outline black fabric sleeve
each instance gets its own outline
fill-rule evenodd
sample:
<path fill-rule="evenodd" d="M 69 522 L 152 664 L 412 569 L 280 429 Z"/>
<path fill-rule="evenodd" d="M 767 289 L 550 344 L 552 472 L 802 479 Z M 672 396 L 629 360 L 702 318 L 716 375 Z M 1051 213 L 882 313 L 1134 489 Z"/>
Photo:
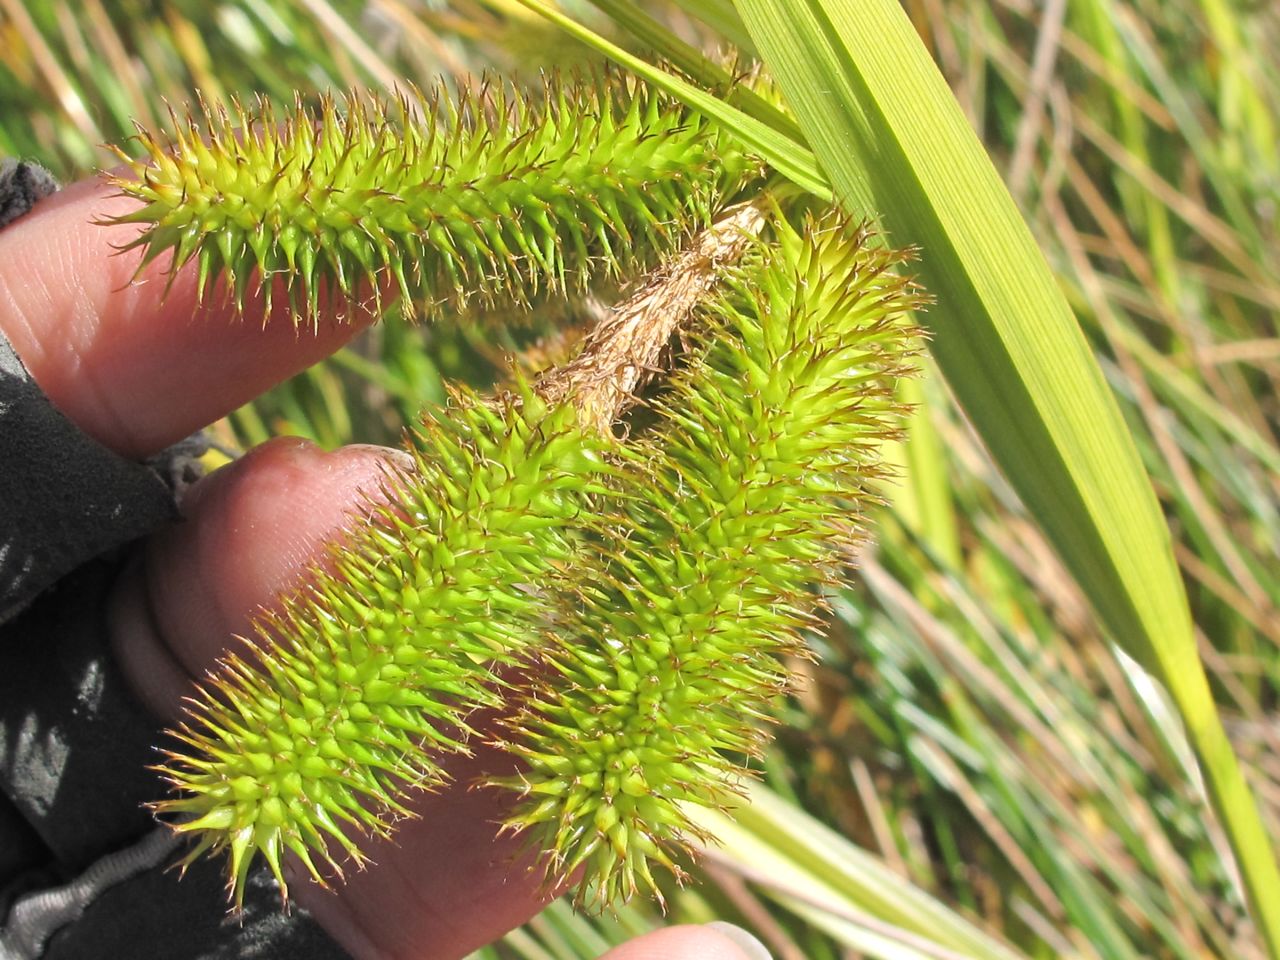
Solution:
<path fill-rule="evenodd" d="M 31 378 L 5 337 L 0 333 L 0 624 L 11 618 L 45 588 L 87 560 L 133 540 L 177 515 L 171 490 L 153 469 L 123 459 L 82 432 L 56 409 Z"/>
<path fill-rule="evenodd" d="M 18 898 L 69 882 L 103 856 L 133 845 L 156 826 L 144 804 L 163 795 L 166 788 L 148 767 L 160 759 L 157 749 L 166 742 L 162 729 L 136 704 L 111 656 L 102 611 L 119 564 L 98 559 L 60 581 L 19 618 L 0 629 L 0 795 L 0 836 L 27 836 L 27 857 L 8 877 L 0 873 L 0 918 Z M 229 918 L 221 860 L 204 857 L 181 876 L 172 867 L 182 848 L 155 866 L 104 889 L 75 921 L 57 930 L 47 942 L 43 960 L 234 960 L 256 956 L 276 960 L 347 960 L 348 956 L 303 910 L 282 911 L 278 886 L 263 867 L 254 871 L 247 886 L 243 915 Z"/>

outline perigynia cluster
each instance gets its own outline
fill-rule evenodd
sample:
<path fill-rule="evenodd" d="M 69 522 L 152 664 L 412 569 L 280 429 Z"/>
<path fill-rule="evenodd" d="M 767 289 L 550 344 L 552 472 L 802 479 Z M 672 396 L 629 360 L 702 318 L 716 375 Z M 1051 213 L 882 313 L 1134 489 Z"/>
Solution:
<path fill-rule="evenodd" d="M 582 291 L 591 280 L 628 273 L 671 251 L 759 171 L 738 146 L 697 114 L 635 82 L 608 74 L 581 83 L 547 79 L 538 97 L 489 81 L 455 98 L 411 90 L 388 102 L 358 96 L 322 97 L 315 112 L 300 102 L 283 118 L 265 101 L 254 111 L 204 107 L 203 124 L 173 116 L 171 136 L 158 138 L 140 129 L 141 160 L 120 152 L 130 169 L 111 182 L 142 205 L 111 222 L 145 226 L 131 246 L 145 247 L 145 263 L 170 250 L 176 267 L 196 260 L 202 295 L 222 276 L 242 310 L 248 293 L 260 285 L 267 307 L 282 293 L 296 322 L 335 314 L 356 301 L 399 295 L 406 310 L 434 312 L 443 304 L 525 305 L 540 297 Z"/>

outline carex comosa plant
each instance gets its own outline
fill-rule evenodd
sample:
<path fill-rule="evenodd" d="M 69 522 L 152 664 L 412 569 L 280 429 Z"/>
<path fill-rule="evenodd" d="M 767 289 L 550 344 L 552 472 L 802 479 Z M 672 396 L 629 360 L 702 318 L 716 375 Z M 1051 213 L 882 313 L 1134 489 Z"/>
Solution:
<path fill-rule="evenodd" d="M 465 312 L 474 303 L 513 316 L 602 284 L 620 292 L 570 361 L 485 396 L 459 388 L 406 437 L 414 467 L 388 469 L 384 504 L 255 625 L 254 645 L 228 657 L 195 693 L 162 768 L 174 790 L 154 808 L 194 841 L 189 857 L 227 851 L 231 897 L 239 903 L 250 865 L 260 853 L 284 889 L 282 860 L 292 853 L 320 883 L 363 861 L 362 839 L 392 833 L 414 792 L 444 785 L 443 759 L 484 737 L 517 759 L 517 772 L 476 786 L 511 792 L 509 827 L 539 850 L 549 884 L 580 876 L 580 898 L 605 905 L 658 889 L 655 864 L 682 878 L 681 858 L 700 834 L 687 815 L 689 805 L 729 806 L 761 748 L 807 631 L 821 629 L 824 588 L 845 578 L 880 468 L 879 445 L 896 430 L 895 380 L 909 372 L 919 337 L 908 316 L 923 297 L 899 269 L 906 259 L 859 222 L 788 199 L 767 168 L 713 122 L 630 79 L 551 80 L 532 94 L 491 82 L 455 98 L 412 92 L 384 104 L 355 95 L 288 112 L 207 107 L 162 138 L 140 131 L 142 154 L 114 184 L 141 203 L 116 221 L 139 224 L 145 262 L 172 251 L 173 271 L 194 260 L 202 292 L 224 282 L 243 311 L 249 290 L 287 297 L 294 322 L 317 323 L 361 298 L 400 299 L 403 313 Z M 484 731 L 471 725 L 481 707 L 504 716 Z"/>

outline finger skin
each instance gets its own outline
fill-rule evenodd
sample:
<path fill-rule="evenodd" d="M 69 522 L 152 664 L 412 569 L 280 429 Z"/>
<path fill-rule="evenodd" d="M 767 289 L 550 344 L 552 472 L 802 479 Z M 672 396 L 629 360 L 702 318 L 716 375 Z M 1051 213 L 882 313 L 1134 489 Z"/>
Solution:
<path fill-rule="evenodd" d="M 109 611 L 117 657 L 147 706 L 170 723 L 181 717 L 181 696 L 189 692 L 190 677 L 203 677 L 225 652 L 243 643 L 236 638 L 250 635 L 253 616 L 283 592 L 299 585 L 311 562 L 323 556 L 329 543 L 339 539 L 344 528 L 368 512 L 367 497 L 378 495 L 388 456 L 405 455 L 383 448 L 353 445 L 328 454 L 309 441 L 292 437 L 274 439 L 191 487 L 182 503 L 183 521 L 153 535 L 118 584 Z"/>
<path fill-rule="evenodd" d="M 308 881 L 296 865 L 288 878 L 300 904 L 310 911 L 336 940 L 360 960 L 456 960 L 501 936 L 539 912 L 557 893 L 544 889 L 535 856 L 525 852 L 521 839 L 499 832 L 498 825 L 509 812 L 509 796 L 490 789 L 473 789 L 467 786 L 483 775 L 506 774 L 515 769 L 511 757 L 481 746 L 472 758 L 452 757 L 444 764 L 454 783 L 439 793 L 417 797 L 410 805 L 419 818 L 400 823 L 393 838 L 365 845 L 374 865 L 325 890 Z"/>
<path fill-rule="evenodd" d="M 119 585 L 109 610 L 116 658 L 145 704 L 170 723 L 181 716 L 181 697 L 190 691 L 190 678 L 203 676 L 239 635 L 248 634 L 254 612 L 272 603 L 280 592 L 295 586 L 311 564 L 325 555 L 325 545 L 369 510 L 369 496 L 378 496 L 385 473 L 387 451 L 361 446 L 328 453 L 303 440 L 281 439 L 269 443 L 197 484 L 184 502 L 185 521 L 152 539 Z M 362 844 L 376 865 L 347 875 L 346 881 L 323 890 L 294 869 L 288 877 L 293 895 L 356 957 L 413 960 L 462 957 L 534 915 L 551 898 L 517 838 L 499 835 L 498 824 L 505 818 L 507 797 L 470 786 L 483 773 L 509 773 L 511 758 L 482 748 L 472 757 L 453 757 L 445 766 L 455 785 L 437 794 L 417 794 L 409 804 L 419 818 L 401 823 L 393 840 Z"/>
<path fill-rule="evenodd" d="M 683 925 L 660 929 L 636 938 L 612 949 L 602 956 L 599 960 L 749 960 L 748 956 L 728 937 L 708 927 L 691 925 Z"/>
<path fill-rule="evenodd" d="M 203 305 L 197 305 L 195 264 L 182 268 L 166 294 L 168 254 L 149 265 L 135 282 L 142 251 L 116 252 L 139 234 L 139 225 L 99 226 L 93 221 L 135 210 L 138 202 L 119 195 L 101 179 L 78 182 L 36 204 L 31 212 L 0 231 L 0 326 L 35 379 L 58 407 L 92 437 L 125 456 L 139 458 L 156 452 L 222 416 L 274 385 L 335 351 L 375 318 L 369 309 L 357 309 L 348 320 L 295 328 L 283 297 L 277 297 L 272 316 L 263 320 L 260 294 L 250 290 L 243 317 L 238 317 L 221 281 Z"/>

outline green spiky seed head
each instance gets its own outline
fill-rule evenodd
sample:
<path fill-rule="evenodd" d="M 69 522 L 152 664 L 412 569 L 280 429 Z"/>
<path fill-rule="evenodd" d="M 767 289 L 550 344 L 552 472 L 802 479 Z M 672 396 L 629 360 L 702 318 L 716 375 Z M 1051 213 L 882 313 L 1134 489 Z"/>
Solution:
<path fill-rule="evenodd" d="M 700 356 L 677 377 L 657 407 L 664 422 L 640 443 L 613 486 L 618 493 L 611 537 L 579 555 L 578 589 L 568 598 L 564 639 L 550 646 L 500 744 L 524 762 L 520 774 L 494 782 L 522 798 L 509 824 L 546 852 L 548 874 L 559 879 L 584 870 L 583 896 L 608 905 L 642 890 L 659 894 L 652 863 L 679 874 L 678 853 L 701 836 L 686 812 L 687 805 L 728 806 L 746 773 L 742 762 L 760 753 L 765 724 L 788 681 L 786 658 L 804 654 L 801 632 L 818 626 L 822 599 L 817 586 L 841 580 L 879 469 L 878 446 L 896 428 L 895 380 L 908 371 L 918 339 L 905 315 L 922 301 L 916 289 L 891 270 L 902 259 L 853 223 L 832 216 L 797 233 L 780 222 L 778 243 L 732 275 L 730 288 L 694 335 Z"/>
<path fill-rule="evenodd" d="M 178 794 L 156 805 L 197 841 L 188 859 L 209 850 L 229 852 L 231 889 L 238 902 L 253 856 L 262 855 L 283 886 L 281 858 L 290 851 L 323 883 L 322 865 L 340 875 L 339 854 L 359 864 L 362 834 L 388 835 L 414 790 L 442 786 L 441 757 L 468 748 L 468 715 L 477 708 L 516 704 L 495 742 L 520 760 L 520 773 L 487 782 L 516 796 L 508 827 L 545 852 L 546 879 L 556 885 L 582 871 L 581 899 L 607 905 L 659 887 L 654 864 L 682 877 L 681 853 L 701 837 L 686 807 L 729 805 L 766 741 L 767 723 L 788 683 L 787 657 L 804 656 L 802 632 L 819 627 L 823 585 L 841 580 L 878 467 L 877 446 L 895 430 L 894 381 L 908 370 L 917 339 L 905 314 L 921 303 L 916 289 L 892 270 L 903 259 L 845 220 L 831 216 L 798 232 L 777 218 L 774 244 L 757 246 L 689 336 L 696 352 L 654 405 L 659 424 L 624 445 L 581 427 L 572 403 L 549 404 L 523 381 L 517 397 L 490 404 L 465 393 L 428 421 L 414 446 L 416 469 L 394 475 L 390 501 L 308 586 L 259 623 L 259 649 L 251 659 L 233 658 L 198 698 L 164 769 Z"/>
<path fill-rule="evenodd" d="M 144 263 L 172 250 L 174 269 L 196 260 L 202 297 L 222 274 L 242 309 L 252 281 L 260 284 L 267 307 L 281 287 L 295 320 L 316 321 L 324 297 L 332 314 L 362 298 L 399 295 L 408 311 L 472 302 L 525 304 L 542 296 L 582 290 L 591 280 L 632 271 L 671 250 L 757 173 L 756 164 L 700 115 L 637 83 L 609 74 L 589 81 L 548 80 L 537 98 L 489 81 L 458 99 L 411 91 L 388 103 L 362 97 L 322 98 L 315 115 L 300 103 L 282 119 L 266 102 L 252 115 L 241 106 L 204 108 L 204 137 L 194 118 L 175 119 L 169 139 L 138 131 L 144 156 L 137 161 L 120 152 L 131 170 L 110 182 L 143 205 L 111 222 L 145 226 L 131 246 L 145 247 Z"/>
<path fill-rule="evenodd" d="M 582 500 L 604 490 L 601 481 L 610 471 L 600 438 L 581 432 L 571 405 L 548 408 L 525 385 L 521 397 L 492 404 L 465 393 L 428 419 L 412 448 L 417 469 L 390 474 L 390 501 L 312 577 L 310 584 L 257 624 L 258 648 L 251 658 L 229 658 L 214 681 L 191 701 L 188 722 L 176 733 L 182 744 L 161 768 L 178 794 L 154 805 L 158 813 L 178 815 L 176 829 L 197 839 L 187 862 L 208 850 L 229 852 L 231 893 L 238 905 L 253 856 L 263 855 L 286 894 L 280 858 L 291 850 L 318 881 L 324 882 L 316 858 L 341 876 L 336 850 L 360 864 L 360 835 L 389 835 L 393 819 L 407 815 L 406 795 L 443 784 L 440 756 L 466 749 L 469 713 L 503 699 L 497 669 L 514 664 L 552 617 L 551 600 L 575 553 Z"/>
<path fill-rule="evenodd" d="M 520 760 L 520 773 L 488 782 L 516 796 L 508 827 L 545 852 L 546 879 L 556 885 L 582 871 L 580 899 L 605 905 L 658 889 L 655 864 L 682 878 L 681 853 L 702 837 L 687 813 L 688 805 L 729 806 L 766 741 L 767 724 L 788 684 L 787 658 L 806 655 L 801 633 L 819 627 L 823 585 L 841 580 L 878 472 L 877 446 L 895 430 L 894 381 L 908 371 L 918 338 L 905 315 L 921 303 L 917 290 L 892 270 L 902 260 L 858 226 L 833 216 L 796 230 L 776 218 L 773 244 L 761 244 L 727 279 L 725 291 L 688 333 L 695 354 L 654 403 L 658 425 L 624 445 L 581 427 L 572 403 L 549 404 L 527 384 L 498 404 L 465 394 L 427 421 L 414 446 L 415 470 L 393 474 L 390 501 L 309 583 L 259 623 L 259 649 L 251 659 L 233 657 L 198 699 L 164 770 L 178 794 L 156 805 L 197 841 L 188 859 L 209 850 L 229 852 L 230 886 L 238 902 L 253 857 L 260 853 L 283 885 L 281 858 L 290 851 L 323 883 L 322 865 L 341 875 L 339 855 L 360 864 L 362 834 L 388 835 L 414 790 L 442 786 L 441 757 L 467 748 L 474 709 L 516 703 L 495 742 Z"/>

